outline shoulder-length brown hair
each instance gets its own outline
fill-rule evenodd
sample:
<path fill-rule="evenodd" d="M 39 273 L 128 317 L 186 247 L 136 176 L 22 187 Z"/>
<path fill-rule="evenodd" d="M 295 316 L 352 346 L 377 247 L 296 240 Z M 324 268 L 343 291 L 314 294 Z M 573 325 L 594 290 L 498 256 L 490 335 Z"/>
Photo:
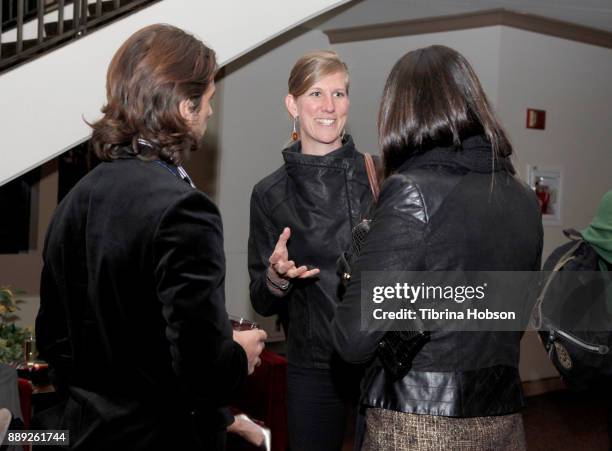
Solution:
<path fill-rule="evenodd" d="M 121 147 L 130 146 L 133 153 L 144 159 L 158 158 L 174 163 L 181 163 L 183 151 L 196 150 L 199 141 L 181 115 L 179 107 L 182 100 L 190 99 L 195 111 L 199 111 L 202 95 L 212 82 L 217 68 L 215 52 L 193 36 L 175 27 L 164 24 L 156 24 L 141 29 L 128 38 L 114 55 L 107 72 L 107 103 L 102 109 L 103 117 L 91 125 L 93 130 L 91 144 L 97 156 L 104 161 L 119 157 Z M 139 139 L 146 141 L 149 145 L 138 144 Z"/>
<path fill-rule="evenodd" d="M 500 123 L 493 112 L 476 74 L 466 59 L 458 52 L 445 46 L 436 45 L 409 52 L 397 61 L 388 77 L 383 93 L 378 118 L 379 143 L 383 156 L 386 176 L 390 175 L 413 154 L 426 151 L 439 146 L 460 146 L 463 139 L 476 134 L 484 134 L 491 144 L 494 157 L 511 155 L 512 148 Z"/>

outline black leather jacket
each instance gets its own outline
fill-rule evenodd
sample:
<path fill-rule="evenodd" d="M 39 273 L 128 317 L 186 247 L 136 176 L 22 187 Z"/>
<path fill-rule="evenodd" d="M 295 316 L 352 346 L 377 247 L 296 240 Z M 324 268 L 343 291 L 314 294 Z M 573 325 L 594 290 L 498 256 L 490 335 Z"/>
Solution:
<path fill-rule="evenodd" d="M 350 362 L 361 362 L 373 359 L 384 331 L 360 331 L 360 272 L 371 270 L 423 271 L 436 270 L 455 270 L 526 271 L 539 269 L 543 236 L 540 213 L 535 195 L 527 186 L 514 177 L 514 171 L 508 158 L 493 160 L 490 146 L 483 137 L 473 137 L 463 141 L 463 149 L 437 148 L 410 158 L 384 183 L 367 240 L 355 265 L 353 275 L 343 302 L 338 307 L 332 328 L 335 346 L 343 358 Z M 408 374 L 396 383 L 388 379 L 377 358 L 373 360 L 362 384 L 364 405 L 412 413 L 463 417 L 497 415 L 514 412 L 524 405 L 518 371 L 520 332 L 432 332 L 431 339 L 418 353 Z"/>
<path fill-rule="evenodd" d="M 285 324 L 288 318 L 288 361 L 295 365 L 312 368 L 329 368 L 333 348 L 330 333 L 330 326 L 338 300 L 339 279 L 336 273 L 336 259 L 350 245 L 352 227 L 360 220 L 362 213 L 372 202 L 363 156 L 355 149 L 352 137 L 346 136 L 342 147 L 324 156 L 303 155 L 299 141 L 283 151 L 284 165 L 255 185 L 252 193 L 250 217 L 249 254 L 250 294 L 253 307 L 260 314 L 266 316 L 280 314 Z M 266 272 L 269 265 L 268 260 L 284 227 L 291 227 L 291 237 L 288 243 L 289 258 L 301 265 L 319 268 L 321 272 L 317 278 L 294 281 L 288 293 L 283 297 L 275 297 L 266 286 Z"/>

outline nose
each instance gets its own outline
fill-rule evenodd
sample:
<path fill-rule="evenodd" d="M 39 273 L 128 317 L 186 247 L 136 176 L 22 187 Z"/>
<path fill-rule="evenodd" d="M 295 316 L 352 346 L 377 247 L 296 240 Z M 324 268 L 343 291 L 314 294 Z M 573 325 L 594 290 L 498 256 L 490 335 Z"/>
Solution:
<path fill-rule="evenodd" d="M 322 106 L 323 111 L 327 112 L 331 112 L 330 113 L 335 111 L 335 106 L 334 99 L 332 95 L 326 95 L 324 98 Z"/>

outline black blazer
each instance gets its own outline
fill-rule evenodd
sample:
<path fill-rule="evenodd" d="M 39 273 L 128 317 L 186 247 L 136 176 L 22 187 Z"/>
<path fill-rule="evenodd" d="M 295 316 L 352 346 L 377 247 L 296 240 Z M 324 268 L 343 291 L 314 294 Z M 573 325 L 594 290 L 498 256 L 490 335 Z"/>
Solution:
<path fill-rule="evenodd" d="M 191 187 L 173 173 L 176 168 L 133 158 L 126 158 L 101 164 L 80 181 L 57 208 L 47 234 L 41 285 L 41 306 L 36 322 L 36 336 L 41 357 L 50 363 L 55 375 L 55 381 L 64 396 L 64 403 L 40 417 L 43 427 L 69 428 L 73 449 L 153 449 L 167 443 L 186 449 L 214 449 L 219 435 L 227 424 L 228 417 L 221 409 L 247 376 L 246 354 L 234 340 L 225 309 L 224 288 L 225 267 L 221 221 L 217 208 L 207 196 Z"/>

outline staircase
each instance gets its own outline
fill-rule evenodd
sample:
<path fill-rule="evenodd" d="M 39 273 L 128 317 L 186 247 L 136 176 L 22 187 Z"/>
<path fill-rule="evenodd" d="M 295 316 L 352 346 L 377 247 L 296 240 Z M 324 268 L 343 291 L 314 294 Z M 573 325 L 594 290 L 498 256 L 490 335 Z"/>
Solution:
<path fill-rule="evenodd" d="M 168 23 L 193 33 L 214 49 L 220 66 L 239 57 L 284 32 L 349 0 L 267 0 L 263 2 L 248 0 L 102 0 L 0 0 L 4 6 L 7 2 L 34 2 L 43 9 L 37 9 L 34 18 L 27 16 L 25 6 L 20 14 L 15 7 L 15 19 L 11 29 L 3 28 L 0 60 L 3 70 L 0 74 L 0 186 L 88 139 L 91 131 L 85 122 L 98 119 L 105 97 L 105 74 L 113 54 L 126 39 L 138 29 L 154 23 Z"/>
<path fill-rule="evenodd" d="M 18 65 L 69 41 L 79 38 L 102 26 L 153 3 L 159 0 L 4 0 L 0 14 L 0 64 L 0 74 Z M 9 38 L 4 42 L 5 36 Z"/>

